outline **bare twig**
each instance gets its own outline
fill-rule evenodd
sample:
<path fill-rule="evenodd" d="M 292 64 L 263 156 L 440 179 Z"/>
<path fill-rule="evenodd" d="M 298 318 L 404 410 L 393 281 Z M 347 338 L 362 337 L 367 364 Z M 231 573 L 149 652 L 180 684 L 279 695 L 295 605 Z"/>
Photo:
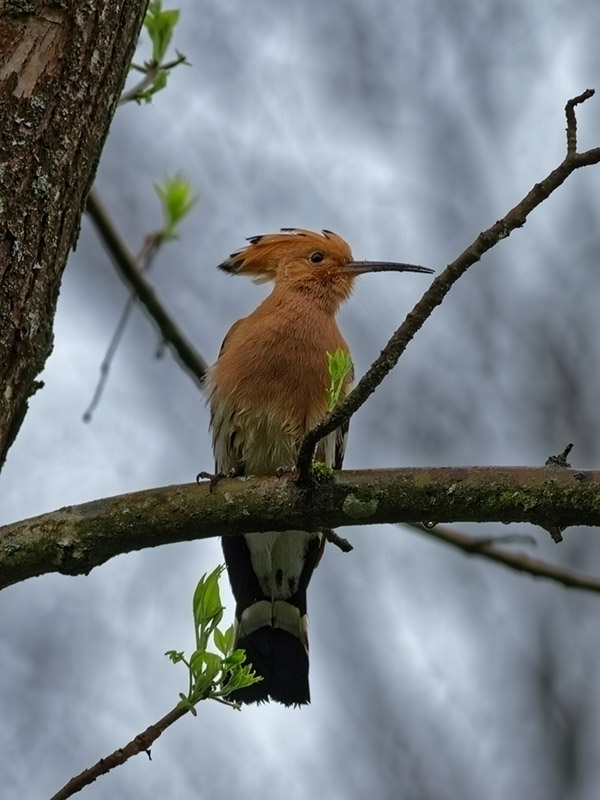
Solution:
<path fill-rule="evenodd" d="M 600 147 L 581 153 L 576 152 L 577 145 L 574 106 L 592 96 L 593 90 L 588 90 L 581 95 L 569 101 L 566 106 L 567 124 L 567 154 L 563 162 L 542 181 L 534 186 L 521 202 L 487 230 L 481 233 L 469 247 L 436 278 L 391 338 L 378 357 L 354 389 L 336 409 L 306 435 L 300 448 L 297 464 L 300 482 L 309 480 L 312 461 L 316 446 L 320 440 L 344 424 L 364 403 L 395 365 L 414 336 L 462 275 L 488 251 L 517 228 L 524 226 L 529 214 L 555 190 L 579 167 L 600 163 Z"/>
<path fill-rule="evenodd" d="M 337 534 L 333 529 L 325 529 L 322 531 L 327 541 L 339 548 L 342 552 L 347 553 L 351 552 L 354 549 L 352 544 L 346 539 Z"/>
<path fill-rule="evenodd" d="M 139 734 L 126 745 L 116 750 L 110 755 L 100 760 L 96 764 L 70 779 L 50 800 L 65 800 L 92 783 L 100 776 L 121 765 L 133 756 L 145 751 L 150 759 L 150 747 L 166 729 L 188 712 L 187 708 L 177 706 L 156 723 L 150 726 L 146 730 Z"/>
<path fill-rule="evenodd" d="M 143 276 L 135 259 L 131 254 L 116 230 L 94 191 L 88 197 L 87 210 L 121 277 L 131 289 L 134 295 L 142 304 L 159 329 L 162 339 L 169 344 L 184 369 L 193 379 L 198 386 L 202 388 L 207 366 L 205 361 L 188 341 L 168 313 L 158 298 L 152 287 Z"/>
<path fill-rule="evenodd" d="M 495 562 L 510 569 L 536 577 L 550 580 L 561 584 L 566 587 L 600 593 L 600 578 L 586 575 L 540 560 L 534 559 L 523 553 L 515 553 L 504 550 L 496 546 L 503 537 L 490 537 L 486 541 L 476 536 L 475 538 L 439 525 L 431 528 L 417 524 L 408 524 L 412 529 L 459 549 L 468 555 L 475 555 Z"/>
<path fill-rule="evenodd" d="M 136 300 L 135 295 L 130 295 L 127 300 L 100 366 L 100 376 L 90 403 L 83 415 L 83 421 L 89 422 L 102 397 L 108 378 L 113 359 L 115 355 Z M 149 270 L 162 242 L 161 233 L 154 233 L 147 236 L 141 249 L 136 258 L 139 271 L 143 273 Z"/>
<path fill-rule="evenodd" d="M 576 154 L 577 144 L 577 123 L 575 113 L 575 106 L 584 102 L 589 99 L 595 94 L 595 90 L 591 89 L 587 89 L 583 93 L 576 97 L 571 99 L 566 103 L 565 110 L 567 125 L 566 133 L 567 143 L 567 156 L 571 156 Z"/>
<path fill-rule="evenodd" d="M 303 491 L 295 481 L 273 477 L 223 479 L 210 491 L 209 483 L 164 487 L 74 506 L 0 528 L 0 588 L 46 573 L 84 574 L 116 555 L 168 543 L 263 531 L 288 530 L 319 530 L 347 525 L 410 522 L 427 519 L 440 523 L 459 522 L 527 522 L 543 527 L 581 525 L 600 526 L 600 471 L 578 471 L 548 467 L 531 468 L 501 467 L 447 467 L 334 472 L 333 479 L 312 487 L 310 492 Z"/>

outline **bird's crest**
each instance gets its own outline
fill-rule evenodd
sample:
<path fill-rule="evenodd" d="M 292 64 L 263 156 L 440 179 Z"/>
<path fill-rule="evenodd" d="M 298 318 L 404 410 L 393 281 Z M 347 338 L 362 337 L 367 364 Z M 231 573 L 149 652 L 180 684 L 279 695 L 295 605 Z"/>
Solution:
<path fill-rule="evenodd" d="M 338 235 L 328 230 L 324 230 L 320 233 L 304 229 L 294 228 L 283 228 L 277 233 L 247 237 L 249 244 L 233 253 L 218 267 L 227 273 L 248 275 L 256 284 L 276 279 L 278 272 L 290 262 L 309 258 L 315 253 L 323 251 L 343 263 L 351 261 L 352 255 L 348 244 Z"/>

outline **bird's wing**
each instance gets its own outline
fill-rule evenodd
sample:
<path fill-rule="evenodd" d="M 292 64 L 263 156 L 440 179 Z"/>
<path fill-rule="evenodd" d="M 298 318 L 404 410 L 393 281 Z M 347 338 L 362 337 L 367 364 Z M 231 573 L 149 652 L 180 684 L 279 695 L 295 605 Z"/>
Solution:
<path fill-rule="evenodd" d="M 349 419 L 336 431 L 335 450 L 335 454 L 333 468 L 337 470 L 341 470 L 343 465 L 343 461 L 345 453 L 349 428 Z M 353 365 L 348 375 L 344 393 L 344 398 L 351 392 L 354 386 L 354 378 L 355 376 L 354 367 Z"/>
<path fill-rule="evenodd" d="M 337 470 L 341 470 L 343 465 L 343 461 L 345 453 L 348 433 L 349 429 L 349 419 L 336 431 L 335 454 L 333 468 Z"/>
<path fill-rule="evenodd" d="M 210 427 L 212 431 L 216 473 L 242 475 L 244 474 L 244 465 L 242 453 L 242 443 L 233 423 L 232 410 L 225 405 L 215 403 L 212 391 L 209 396 L 210 416 Z M 233 324 L 227 333 L 221 345 L 218 358 L 224 354 L 233 333 L 245 319 L 240 319 Z"/>

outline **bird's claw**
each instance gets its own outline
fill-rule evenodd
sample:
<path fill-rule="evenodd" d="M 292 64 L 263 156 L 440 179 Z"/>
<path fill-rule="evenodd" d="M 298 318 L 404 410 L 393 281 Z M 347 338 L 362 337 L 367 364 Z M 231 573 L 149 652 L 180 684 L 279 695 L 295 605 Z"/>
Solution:
<path fill-rule="evenodd" d="M 230 470 L 230 474 L 226 474 L 222 472 L 212 473 L 206 471 L 202 471 L 197 474 L 196 479 L 197 484 L 202 480 L 209 480 L 209 493 L 211 493 L 216 485 L 222 480 L 228 477 L 232 477 Z"/>

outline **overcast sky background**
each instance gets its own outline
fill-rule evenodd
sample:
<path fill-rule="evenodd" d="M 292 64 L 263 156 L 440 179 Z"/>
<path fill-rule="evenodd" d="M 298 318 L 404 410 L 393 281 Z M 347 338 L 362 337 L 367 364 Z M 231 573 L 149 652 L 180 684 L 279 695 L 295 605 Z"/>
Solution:
<path fill-rule="evenodd" d="M 255 307 L 267 290 L 216 271 L 215 266 L 248 236 L 292 226 L 333 229 L 349 241 L 357 258 L 412 261 L 440 270 L 562 160 L 565 152 L 564 103 L 588 87 L 600 89 L 600 7 L 595 0 L 331 1 L 185 0 L 174 44 L 194 65 L 178 68 L 152 106 L 119 109 L 98 171 L 96 189 L 133 250 L 161 222 L 152 182 L 179 171 L 192 181 L 200 200 L 176 241 L 159 255 L 151 280 L 175 319 L 208 361 L 213 361 L 228 326 Z M 310 586 L 312 706 L 297 712 L 272 705 L 235 712 L 213 703 L 175 725 L 153 746 L 153 761 L 141 755 L 84 790 L 87 799 L 259 796 L 264 799 L 343 798 L 594 800 L 600 792 L 600 600 L 467 558 L 411 532 L 391 526 L 342 531 L 356 547 L 350 556 L 330 547 Z M 573 466 L 597 468 L 600 462 L 598 419 L 600 169 L 592 167 L 579 172 L 461 281 L 408 348 L 399 366 L 352 422 L 346 467 L 435 464 L 540 464 L 574 441 Z M 169 710 L 186 684 L 185 670 L 169 664 L 163 652 L 192 646 L 190 603 L 197 578 L 222 560 L 217 540 L 175 545 L 116 558 L 85 577 L 46 576 L 5 590 L 0 599 L 0 795 L 4 798 L 48 798 L 73 775 L 125 743 Z M 97 382 L 98 368 L 128 295 L 86 219 L 68 267 L 58 307 L 55 349 L 0 479 L 0 524 L 112 494 L 192 480 L 198 471 L 213 466 L 203 397 L 169 354 L 156 360 L 157 336 L 141 310 L 135 311 L 113 366 L 106 394 L 91 424 L 80 421 Z M 364 276 L 340 318 L 361 375 L 428 284 L 424 275 Z M 558 548 L 539 530 L 534 555 L 600 574 L 598 532 L 575 529 Z M 580 149 L 600 145 L 599 96 L 578 110 Z M 486 534 L 513 530 L 489 525 Z"/>

